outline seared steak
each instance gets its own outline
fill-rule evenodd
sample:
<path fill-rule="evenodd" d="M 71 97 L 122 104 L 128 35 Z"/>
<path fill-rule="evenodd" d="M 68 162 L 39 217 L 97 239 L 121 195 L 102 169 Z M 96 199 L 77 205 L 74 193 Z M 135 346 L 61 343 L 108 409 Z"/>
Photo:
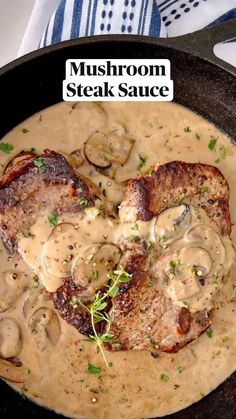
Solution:
<path fill-rule="evenodd" d="M 13 165 L 0 180 L 0 235 L 9 252 L 13 253 L 16 248 L 16 238 L 18 234 L 27 235 L 31 226 L 35 223 L 39 215 L 46 211 L 51 211 L 59 215 L 66 212 L 78 212 L 84 209 L 85 201 L 87 207 L 93 206 L 98 192 L 95 186 L 87 179 L 85 179 L 74 170 L 63 155 L 46 149 L 43 155 L 30 154 Z"/>
<path fill-rule="evenodd" d="M 125 220 L 132 221 L 136 219 L 146 221 L 151 219 L 166 209 L 178 205 L 182 202 L 189 204 L 195 207 L 200 207 L 204 209 L 209 217 L 219 226 L 222 235 L 231 233 L 231 224 L 229 206 L 229 187 L 227 181 L 219 170 L 215 167 L 210 165 L 198 163 L 194 164 L 178 161 L 174 161 L 160 166 L 149 175 L 144 176 L 138 179 L 134 179 L 129 182 L 125 201 L 122 204 L 122 210 Z"/>

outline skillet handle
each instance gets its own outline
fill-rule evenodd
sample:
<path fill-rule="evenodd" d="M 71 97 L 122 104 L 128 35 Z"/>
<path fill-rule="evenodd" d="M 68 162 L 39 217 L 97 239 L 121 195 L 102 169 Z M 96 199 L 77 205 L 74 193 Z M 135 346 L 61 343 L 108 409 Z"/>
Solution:
<path fill-rule="evenodd" d="M 177 37 L 172 38 L 168 38 L 168 45 L 171 47 L 175 47 L 183 51 L 188 52 L 201 58 L 206 59 L 223 68 L 230 70 L 234 69 L 234 75 L 235 73 L 235 68 L 229 64 L 214 55 L 213 49 L 216 44 L 227 40 L 236 39 L 236 18 L 228 21 L 218 24 L 210 26 L 198 31 L 185 35 Z"/>

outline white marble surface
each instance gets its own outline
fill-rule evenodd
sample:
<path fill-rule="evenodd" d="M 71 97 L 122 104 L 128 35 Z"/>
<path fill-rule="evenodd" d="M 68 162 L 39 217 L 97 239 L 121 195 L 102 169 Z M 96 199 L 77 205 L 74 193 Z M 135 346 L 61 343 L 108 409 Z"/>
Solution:
<path fill-rule="evenodd" d="M 35 0 L 0 0 L 0 67 L 11 61 L 15 59 L 24 34 L 28 21 L 34 5 Z"/>

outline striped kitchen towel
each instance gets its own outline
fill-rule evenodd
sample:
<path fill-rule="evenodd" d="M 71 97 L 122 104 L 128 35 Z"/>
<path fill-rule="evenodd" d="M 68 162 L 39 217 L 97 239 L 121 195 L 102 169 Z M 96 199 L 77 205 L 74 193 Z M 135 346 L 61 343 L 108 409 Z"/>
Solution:
<path fill-rule="evenodd" d="M 166 37 L 176 36 L 195 31 L 209 25 L 236 17 L 236 0 L 36 0 L 33 12 L 26 31 L 19 53 L 21 55 L 33 49 L 74 38 L 94 35 L 107 34 L 137 34 Z M 235 45 L 233 45 L 233 52 L 231 53 L 232 59 L 236 60 L 236 54 Z M 227 48 L 232 50 L 232 45 Z"/>

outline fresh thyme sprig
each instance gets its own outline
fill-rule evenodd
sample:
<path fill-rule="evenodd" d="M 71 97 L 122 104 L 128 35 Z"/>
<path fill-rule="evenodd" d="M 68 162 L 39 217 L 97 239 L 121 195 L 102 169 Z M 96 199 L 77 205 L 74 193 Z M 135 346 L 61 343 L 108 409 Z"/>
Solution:
<path fill-rule="evenodd" d="M 107 285 L 107 291 L 103 293 L 99 291 L 95 294 L 95 298 L 93 302 L 89 307 L 85 306 L 83 302 L 79 300 L 80 305 L 84 308 L 90 313 L 93 332 L 93 334 L 89 336 L 88 340 L 96 343 L 98 349 L 101 353 L 105 363 L 108 368 L 109 364 L 106 358 L 103 348 L 103 344 L 107 343 L 112 341 L 113 335 L 108 332 L 110 332 L 111 322 L 108 314 L 103 312 L 103 311 L 107 306 L 106 298 L 110 297 L 114 297 L 118 294 L 119 290 L 118 284 L 131 281 L 132 275 L 125 271 L 121 265 L 118 269 L 107 275 L 107 277 L 110 281 L 109 285 Z M 96 329 L 96 324 L 100 322 L 106 322 L 107 326 L 107 329 L 105 333 L 98 333 Z"/>

